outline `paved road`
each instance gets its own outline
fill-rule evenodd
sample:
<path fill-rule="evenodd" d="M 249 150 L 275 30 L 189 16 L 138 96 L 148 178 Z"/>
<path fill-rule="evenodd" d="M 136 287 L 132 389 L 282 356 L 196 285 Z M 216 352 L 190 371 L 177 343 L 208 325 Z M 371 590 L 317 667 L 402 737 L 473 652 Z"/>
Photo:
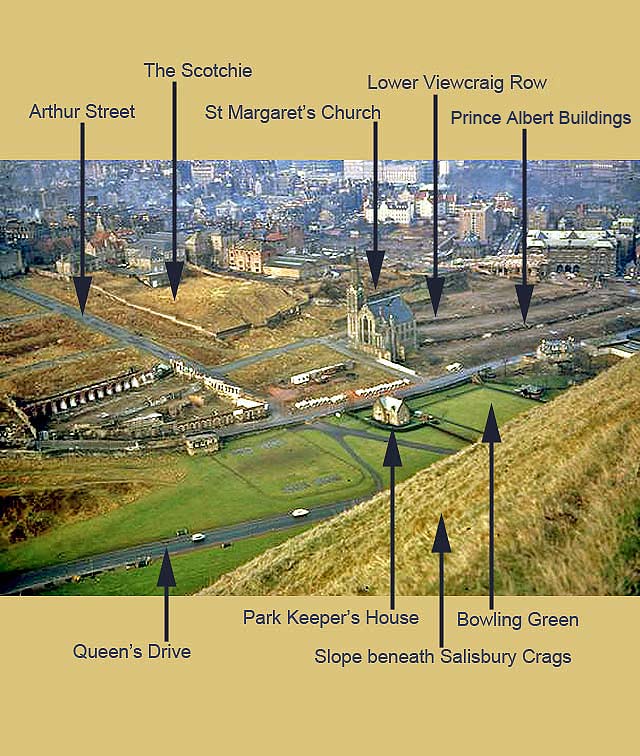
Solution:
<path fill-rule="evenodd" d="M 146 556 L 159 557 L 167 547 L 171 553 L 180 553 L 216 543 L 236 540 L 262 533 L 290 528 L 299 522 L 287 515 L 279 515 L 272 518 L 244 523 L 207 532 L 207 539 L 201 547 L 184 538 L 148 544 L 83 559 L 73 563 L 56 565 L 19 574 L 0 576 L 0 592 L 13 593 L 40 588 L 49 583 L 66 579 L 74 575 L 84 575 L 134 562 Z M 151 340 L 89 314 L 83 317 L 77 308 L 3 280 L 0 287 L 27 300 L 86 324 L 118 340 L 149 352 L 164 361 L 183 356 L 157 344 Z M 395 393 L 406 398 L 456 386 L 467 381 L 481 369 L 495 370 L 504 365 L 519 362 L 524 355 L 520 354 L 506 360 L 498 359 L 464 369 L 459 372 L 428 379 L 417 376 L 413 384 Z M 308 423 L 333 414 L 336 407 L 324 407 L 303 413 L 286 416 L 275 414 L 265 420 L 219 429 L 219 436 L 229 436 Z M 305 522 L 313 522 L 330 517 L 354 505 L 355 499 L 312 509 Z M 75 446 L 85 449 L 104 450 L 105 442 L 64 441 L 47 443 L 46 447 L 63 449 Z M 373 397 L 349 405 L 350 409 L 363 408 L 372 405 Z M 638 328 L 615 334 L 622 338 L 638 332 Z M 220 377 L 217 373 L 203 365 L 197 365 L 203 372 Z M 412 441 L 403 443 L 420 448 L 425 447 Z M 337 342 L 329 339 L 326 343 L 335 348 Z"/>
<path fill-rule="evenodd" d="M 276 412 L 262 420 L 223 427 L 216 429 L 216 434 L 222 438 L 251 434 L 257 432 L 312 423 L 320 419 L 333 415 L 338 411 L 363 409 L 372 405 L 375 397 L 373 397 L 350 403 L 347 407 L 323 406 L 309 411 L 286 415 Z M 458 372 L 431 379 L 417 379 L 415 383 L 405 388 L 397 390 L 395 394 L 404 398 L 423 395 L 448 388 L 452 388 L 466 382 L 480 370 L 496 370 L 503 366 L 518 363 L 523 357 L 533 354 L 529 353 L 510 358 L 490 361 Z M 120 448 L 130 445 L 130 441 L 114 441 L 65 439 L 42 442 L 41 449 L 46 450 L 76 450 L 97 451 Z"/>
<path fill-rule="evenodd" d="M 310 508 L 309 515 L 303 518 L 294 518 L 289 514 L 283 514 L 205 531 L 206 539 L 202 542 L 195 544 L 186 536 L 123 549 L 93 556 L 74 561 L 17 573 L 7 573 L 0 576 L 0 594 L 15 594 L 30 590 L 37 590 L 53 583 L 62 582 L 76 575 L 84 576 L 136 563 L 149 555 L 153 560 L 161 558 L 166 547 L 171 555 L 180 554 L 210 547 L 217 544 L 236 541 L 250 537 L 276 531 L 281 531 L 312 522 L 318 522 L 336 515 L 352 507 L 365 499 L 352 499 L 341 502 Z"/>
<path fill-rule="evenodd" d="M 384 442 L 386 440 L 380 435 L 369 431 L 352 428 L 344 428 L 321 422 L 313 426 L 336 439 L 340 439 L 346 436 L 353 436 L 370 440 L 380 441 Z M 455 453 L 457 449 L 436 446 L 407 440 L 400 433 L 396 438 L 398 446 L 445 455 Z"/>
<path fill-rule="evenodd" d="M 163 347 L 152 340 L 106 321 L 88 313 L 83 316 L 77 307 L 66 304 L 58 300 L 19 286 L 9 281 L 1 281 L 0 288 L 55 312 L 62 314 L 104 333 L 119 341 L 152 354 L 166 363 L 172 359 L 186 359 L 183 355 Z M 331 415 L 336 411 L 336 407 L 326 406 L 293 415 L 282 415 L 274 406 L 272 415 L 265 419 L 251 423 L 244 423 L 218 429 L 218 435 L 225 437 L 308 422 Z M 447 374 L 431 380 L 416 376 L 412 379 L 416 381 L 409 387 L 396 392 L 401 396 L 408 397 L 454 386 L 467 380 L 480 369 L 496 369 L 505 363 L 500 358 L 453 374 Z M 72 441 L 49 442 L 42 448 L 98 448 L 95 444 Z M 339 340 L 331 337 L 320 337 L 320 341 L 343 353 L 353 355 L 353 351 Z M 219 378 L 224 378 L 218 371 L 189 359 L 203 373 Z M 353 409 L 363 408 L 372 404 L 373 397 L 348 405 Z M 524 355 L 517 355 L 506 362 L 516 363 Z M 275 348 L 276 353 L 286 347 Z M 358 355 L 358 359 L 364 359 L 363 355 Z"/>

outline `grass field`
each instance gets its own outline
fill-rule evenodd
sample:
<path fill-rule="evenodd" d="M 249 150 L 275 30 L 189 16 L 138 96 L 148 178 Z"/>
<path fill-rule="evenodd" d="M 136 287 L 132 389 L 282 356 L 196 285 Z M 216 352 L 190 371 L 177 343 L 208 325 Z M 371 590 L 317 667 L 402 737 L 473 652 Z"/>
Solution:
<path fill-rule="evenodd" d="M 388 432 L 371 426 L 354 417 L 343 416 L 329 421 L 339 427 L 369 432 L 373 438 L 344 435 L 343 442 L 356 454 L 356 459 L 329 434 L 311 426 L 276 430 L 228 440 L 220 453 L 190 457 L 179 455 L 120 457 L 78 457 L 62 459 L 10 460 L 0 479 L 3 501 L 11 503 L 30 537 L 0 549 L 0 570 L 5 571 L 27 569 L 173 536 L 176 530 L 187 528 L 193 532 L 285 512 L 299 506 L 309 507 L 373 494 L 378 483 L 358 458 L 379 472 L 379 478 L 386 486 L 389 472 L 382 467 Z M 425 398 L 434 406 L 445 404 L 448 415 L 462 421 L 470 415 L 484 418 L 492 401 L 501 420 L 535 403 L 482 387 L 468 387 Z M 401 446 L 402 467 L 396 473 L 401 482 L 441 458 L 437 453 Z M 454 450 L 462 448 L 465 443 L 431 426 L 399 434 L 402 439 Z M 5 506 L 3 525 L 6 538 L 14 524 L 11 507 Z M 53 512 L 42 511 L 41 504 L 50 500 Z"/>
<path fill-rule="evenodd" d="M 484 427 L 490 405 L 493 405 L 498 424 L 503 423 L 526 409 L 536 406 L 538 402 L 524 398 L 516 394 L 507 393 L 484 386 L 466 386 L 416 399 L 410 400 L 409 404 L 412 410 L 418 409 L 444 419 L 482 431 Z M 511 386 L 506 388 L 511 391 Z"/>
<path fill-rule="evenodd" d="M 379 441 L 352 436 L 345 439 L 348 445 L 363 459 L 373 467 L 379 469 L 386 486 L 388 486 L 389 474 L 388 470 L 382 466 L 386 449 L 386 438 Z M 399 446 L 399 450 L 403 466 L 396 469 L 396 481 L 405 480 L 434 462 L 443 456 L 428 451 Z"/>
<path fill-rule="evenodd" d="M 484 428 L 489 408 L 492 404 L 499 424 L 507 421 L 516 415 L 537 405 L 536 401 L 524 398 L 515 393 L 511 393 L 513 386 L 495 384 L 495 388 L 467 383 L 461 386 L 407 400 L 411 410 L 433 415 L 446 420 L 439 426 L 430 426 L 409 431 L 398 431 L 409 438 L 422 443 L 451 448 L 462 448 L 464 442 L 448 435 L 442 430 L 451 430 L 475 440 L 477 433 L 470 433 L 456 427 L 456 423 L 481 432 Z M 335 418 L 330 421 L 341 426 L 362 429 L 388 437 L 388 431 L 362 422 L 357 418 L 371 418 L 371 409 L 367 408 L 354 413 L 355 416 L 343 415 L 339 419 Z"/>
<path fill-rule="evenodd" d="M 197 592 L 225 573 L 241 565 L 266 550 L 305 530 L 304 526 L 288 530 L 255 537 L 236 542 L 230 548 L 222 549 L 218 546 L 172 557 L 172 564 L 177 586 L 171 590 L 173 595 L 187 595 Z M 103 573 L 95 577 L 87 577 L 76 583 L 67 582 L 46 591 L 39 592 L 39 595 L 68 595 L 73 596 L 96 595 L 161 595 L 163 590 L 156 587 L 160 562 L 158 560 L 145 568 L 119 569 Z"/>
<path fill-rule="evenodd" d="M 9 546 L 0 552 L 0 569 L 4 571 L 30 568 L 172 536 L 180 528 L 189 528 L 191 532 L 258 518 L 293 509 L 302 502 L 307 507 L 365 495 L 374 491 L 374 480 L 337 443 L 317 431 L 307 430 L 295 432 L 279 430 L 231 440 L 219 454 L 192 457 L 174 456 L 175 474 L 170 484 L 157 486 L 133 502 L 104 507 L 99 515 L 62 524 L 38 536 Z M 137 465 L 147 465 L 151 476 L 159 460 L 141 457 Z M 126 481 L 132 476 L 130 471 L 121 475 Z M 28 482 L 28 476 L 23 476 L 22 491 Z M 77 464 L 81 470 L 84 462 L 78 459 Z M 153 485 L 147 477 L 144 484 Z"/>
<path fill-rule="evenodd" d="M 635 392 L 628 390 L 640 378 L 640 357 L 623 361 L 585 384 L 571 388 L 552 402 L 538 405 L 501 425 L 502 442 L 496 447 L 496 594 L 512 595 L 611 595 L 640 593 L 640 530 L 638 518 L 640 495 L 640 409 Z M 447 556 L 447 590 L 456 595 L 486 595 L 488 590 L 487 556 L 488 516 L 487 504 L 488 454 L 485 444 L 475 443 L 456 455 L 445 458 L 400 484 L 397 490 L 397 595 L 430 595 L 438 592 L 438 563 L 430 551 L 440 513 L 444 514 L 452 550 Z M 364 592 L 380 595 L 388 594 L 388 492 L 382 492 L 366 503 L 310 530 L 224 576 L 207 592 L 218 594 L 344 595 Z M 480 424 L 472 408 L 464 406 L 476 391 L 443 400 L 463 402 L 466 420 Z"/>

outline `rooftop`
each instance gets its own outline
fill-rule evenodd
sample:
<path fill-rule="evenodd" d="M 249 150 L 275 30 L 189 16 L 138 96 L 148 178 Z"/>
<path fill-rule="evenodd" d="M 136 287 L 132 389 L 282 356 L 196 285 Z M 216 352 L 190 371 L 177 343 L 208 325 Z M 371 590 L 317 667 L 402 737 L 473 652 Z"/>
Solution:
<path fill-rule="evenodd" d="M 400 296 L 397 295 L 373 301 L 368 303 L 368 307 L 376 319 L 381 319 L 388 322 L 392 317 L 395 323 L 402 323 L 411 322 L 414 318 L 412 311 L 403 299 Z"/>

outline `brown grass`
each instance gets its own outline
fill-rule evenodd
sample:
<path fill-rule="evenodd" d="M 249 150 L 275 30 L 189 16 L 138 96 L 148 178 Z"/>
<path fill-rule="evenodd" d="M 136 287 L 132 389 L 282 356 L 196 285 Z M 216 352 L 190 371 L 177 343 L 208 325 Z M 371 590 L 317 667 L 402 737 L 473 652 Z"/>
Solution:
<path fill-rule="evenodd" d="M 251 282 L 220 276 L 187 276 L 182 284 L 175 304 L 168 289 L 149 289 L 139 282 L 97 272 L 93 279 L 98 286 L 137 305 L 147 307 L 213 331 L 250 323 L 259 325 L 269 316 L 303 299 L 297 289 L 292 293 L 272 283 Z M 105 320 L 141 334 L 190 358 L 211 366 L 230 361 L 239 355 L 250 354 L 308 337 L 324 335 L 332 329 L 334 320 L 344 315 L 343 308 L 306 307 L 301 316 L 286 322 L 276 328 L 259 327 L 239 337 L 223 342 L 184 326 L 122 304 L 93 287 L 89 296 L 87 311 Z M 72 283 L 30 275 L 24 282 L 28 288 L 75 306 L 77 301 Z"/>
<path fill-rule="evenodd" d="M 110 292 L 135 304 L 152 308 L 158 311 L 201 326 L 215 332 L 247 323 L 260 324 L 277 312 L 301 301 L 303 297 L 279 285 L 254 279 L 246 280 L 228 276 L 195 274 L 190 271 L 182 280 L 178 297 L 174 302 L 169 286 L 151 291 L 136 280 L 99 272 L 93 276 L 95 283 Z"/>
<path fill-rule="evenodd" d="M 40 397 L 59 392 L 72 387 L 86 385 L 97 380 L 122 373 L 132 367 L 140 368 L 149 367 L 157 362 L 156 359 L 133 348 L 115 348 L 99 352 L 83 355 L 82 359 L 64 361 L 50 367 L 19 371 L 0 378 L 0 392 L 27 399 Z"/>
<path fill-rule="evenodd" d="M 283 353 L 275 357 L 257 362 L 229 373 L 230 378 L 241 385 L 254 390 L 265 392 L 269 387 L 276 386 L 281 382 L 285 382 L 289 388 L 296 388 L 289 385 L 289 380 L 292 375 L 325 366 L 342 362 L 348 359 L 343 354 L 321 344 L 314 344 Z M 303 396 L 312 396 L 333 393 L 389 380 L 391 373 L 363 362 L 358 362 L 354 368 L 357 378 L 347 379 L 344 373 L 338 373 L 329 384 L 310 384 L 304 388 Z M 301 387 L 297 387 L 298 393 Z"/>
<path fill-rule="evenodd" d="M 94 331 L 67 317 L 49 314 L 15 323 L 0 324 L 0 357 L 2 361 L 3 369 L 20 367 L 42 361 L 56 360 L 77 352 L 82 352 L 103 347 L 114 342 L 105 335 Z"/>
<path fill-rule="evenodd" d="M 637 522 L 640 493 L 640 407 L 634 387 L 640 378 L 640 356 L 620 363 L 583 386 L 575 387 L 548 405 L 540 405 L 502 427 L 502 442 L 496 449 L 496 592 L 504 594 L 545 594 L 549 595 L 616 594 L 637 589 L 640 573 Z M 488 542 L 488 453 L 486 445 L 478 443 L 435 464 L 397 487 L 397 586 L 399 594 L 437 594 L 438 560 L 430 551 L 440 511 L 444 514 L 453 551 L 447 559 L 447 591 L 453 594 L 486 594 L 488 589 L 487 566 Z M 347 513 L 281 545 L 226 576 L 205 592 L 216 594 L 385 594 L 388 590 L 388 493 L 383 493 Z"/>
<path fill-rule="evenodd" d="M 3 318 L 15 317 L 35 313 L 42 310 L 39 306 L 33 303 L 28 302 L 14 295 L 4 291 L 0 291 L 0 313 Z"/>

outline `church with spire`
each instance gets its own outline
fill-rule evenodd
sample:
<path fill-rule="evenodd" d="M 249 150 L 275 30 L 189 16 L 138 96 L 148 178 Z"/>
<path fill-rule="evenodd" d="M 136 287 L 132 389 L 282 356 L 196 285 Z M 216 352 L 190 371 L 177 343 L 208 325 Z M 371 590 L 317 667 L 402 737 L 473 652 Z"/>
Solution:
<path fill-rule="evenodd" d="M 417 338 L 416 321 L 412 311 L 402 297 L 397 294 L 377 297 L 370 300 L 366 295 L 359 268 L 356 254 L 354 251 L 351 278 L 347 291 L 347 333 L 350 344 L 360 351 L 394 362 L 403 362 L 409 352 L 417 349 Z"/>

